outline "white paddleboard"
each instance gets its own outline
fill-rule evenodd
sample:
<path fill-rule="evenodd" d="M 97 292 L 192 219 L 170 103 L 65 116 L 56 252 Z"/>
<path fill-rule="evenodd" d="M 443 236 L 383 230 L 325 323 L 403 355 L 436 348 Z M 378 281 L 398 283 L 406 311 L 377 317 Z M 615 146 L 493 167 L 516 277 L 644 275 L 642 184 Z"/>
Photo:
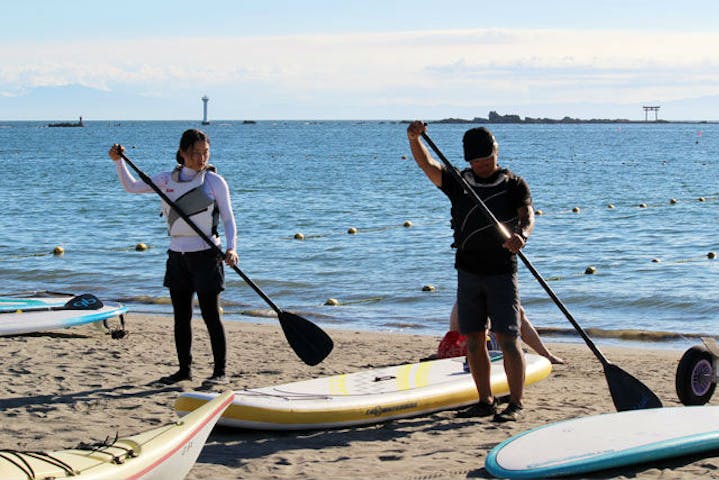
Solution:
<path fill-rule="evenodd" d="M 574 475 L 648 462 L 712 450 L 719 448 L 719 406 L 695 406 L 636 410 L 584 417 L 550 424 L 517 435 L 503 442 L 490 451 L 485 463 L 486 470 L 496 477 L 514 479 L 533 479 L 567 475 Z"/>
<path fill-rule="evenodd" d="M 476 388 L 471 376 L 464 368 L 464 356 L 367 370 L 354 373 L 325 377 L 261 388 L 237 391 L 233 401 L 217 424 L 233 427 L 268 430 L 294 430 L 328 428 L 368 424 L 467 406 L 479 400 Z M 526 383 L 530 384 L 549 376 L 552 365 L 545 357 L 527 353 Z M 175 408 L 180 415 L 186 414 L 214 398 L 216 394 L 208 392 L 185 392 L 175 401 Z M 492 363 L 491 382 L 493 394 L 500 396 L 509 392 L 500 352 L 492 352 L 494 359 Z"/>
<path fill-rule="evenodd" d="M 98 322 L 122 315 L 128 311 L 127 307 L 115 302 L 109 302 L 103 301 L 104 306 L 97 310 L 31 310 L 61 307 L 73 296 L 44 296 L 26 298 L 0 297 L 0 336 L 16 335 L 71 327 L 84 324 Z"/>

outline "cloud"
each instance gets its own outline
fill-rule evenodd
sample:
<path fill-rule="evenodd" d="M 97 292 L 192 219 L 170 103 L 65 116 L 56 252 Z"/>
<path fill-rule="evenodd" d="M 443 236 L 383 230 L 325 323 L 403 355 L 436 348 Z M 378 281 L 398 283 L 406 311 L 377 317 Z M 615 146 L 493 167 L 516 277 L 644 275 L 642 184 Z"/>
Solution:
<path fill-rule="evenodd" d="M 575 102 L 589 98 L 597 102 L 640 102 L 648 97 L 669 100 L 687 97 L 690 87 L 694 96 L 719 94 L 715 79 L 719 70 L 719 59 L 713 48 L 719 43 L 719 34 L 615 30 L 503 29 L 468 29 L 458 30 L 236 37 L 177 37 L 133 39 L 106 38 L 85 42 L 61 42 L 5 45 L 0 54 L 0 93 L 19 95 L 36 86 L 81 85 L 108 92 L 119 91 L 169 98 L 189 92 L 218 90 L 235 91 L 239 99 L 243 92 L 265 92 L 299 101 L 329 97 L 337 99 L 352 98 L 354 104 L 393 102 L 457 105 L 505 102 L 526 103 Z"/>

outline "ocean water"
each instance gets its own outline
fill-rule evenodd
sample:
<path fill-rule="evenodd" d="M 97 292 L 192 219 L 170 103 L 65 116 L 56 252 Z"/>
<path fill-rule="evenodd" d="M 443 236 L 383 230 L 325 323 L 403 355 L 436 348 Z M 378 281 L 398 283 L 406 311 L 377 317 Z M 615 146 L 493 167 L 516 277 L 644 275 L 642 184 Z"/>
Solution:
<path fill-rule="evenodd" d="M 217 121 L 204 127 L 212 139 L 212 162 L 229 183 L 239 231 L 240 268 L 283 309 L 301 315 L 325 327 L 395 331 L 440 335 L 445 332 L 456 288 L 447 199 L 424 176 L 411 159 L 403 122 L 304 121 Z M 536 209 L 543 211 L 524 252 L 582 327 L 603 341 L 620 339 L 674 345 L 695 342 L 695 335 L 719 335 L 717 287 L 719 260 L 708 258 L 719 249 L 717 162 L 719 155 L 719 124 L 490 125 L 500 144 L 500 164 L 522 175 L 530 184 Z M 47 128 L 47 122 L 0 122 L 0 203 L 5 207 L 0 222 L 0 293 L 43 290 L 93 294 L 127 303 L 133 312 L 172 312 L 162 283 L 168 238 L 156 194 L 134 195 L 123 192 L 106 152 L 112 143 L 123 143 L 130 158 L 149 175 L 172 168 L 179 138 L 184 129 L 201 126 L 196 122 L 131 122 L 87 121 L 85 128 Z M 546 334 L 577 341 L 570 324 L 525 267 L 520 265 L 520 292 L 530 318 Z M 228 269 L 223 302 L 226 319 L 274 322 L 270 308 L 232 271 Z M 456 166 L 464 166 L 460 140 L 468 125 L 430 124 L 428 134 Z M 51 254 L 56 245 L 64 248 L 64 256 Z M 138 242 L 148 244 L 148 251 L 135 251 Z M 329 298 L 338 299 L 340 306 L 324 305 Z"/>

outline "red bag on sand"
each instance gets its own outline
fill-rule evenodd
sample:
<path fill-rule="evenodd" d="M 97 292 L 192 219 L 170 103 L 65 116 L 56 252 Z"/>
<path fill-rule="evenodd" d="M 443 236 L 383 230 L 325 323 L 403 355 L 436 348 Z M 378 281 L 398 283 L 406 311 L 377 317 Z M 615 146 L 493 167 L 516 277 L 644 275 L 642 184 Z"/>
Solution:
<path fill-rule="evenodd" d="M 438 346 L 437 358 L 448 358 L 462 356 L 466 356 L 467 353 L 466 340 L 465 336 L 456 331 L 448 331 Z M 498 351 L 500 348 L 493 334 L 489 334 L 487 337 L 487 348 L 491 351 Z"/>
<path fill-rule="evenodd" d="M 466 356 L 467 351 L 466 346 L 466 337 L 458 332 L 456 331 L 448 331 L 439 344 L 437 352 L 437 358 L 446 358 L 462 356 Z"/>

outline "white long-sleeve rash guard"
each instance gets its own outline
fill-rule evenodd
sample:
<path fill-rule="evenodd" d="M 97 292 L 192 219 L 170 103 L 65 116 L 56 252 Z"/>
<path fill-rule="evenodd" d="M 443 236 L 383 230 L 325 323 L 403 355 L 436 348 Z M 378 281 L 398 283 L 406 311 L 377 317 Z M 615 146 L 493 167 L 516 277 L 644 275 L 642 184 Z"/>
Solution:
<path fill-rule="evenodd" d="M 207 172 L 204 184 L 204 190 L 217 204 L 223 225 L 227 248 L 235 250 L 237 229 L 230 199 L 229 188 L 224 178 L 213 172 Z M 143 181 L 134 178 L 122 159 L 114 162 L 118 176 L 123 187 L 128 193 L 146 193 L 153 192 L 152 188 Z M 206 242 L 199 236 L 191 236 L 189 237 L 171 237 L 170 250 L 181 252 L 191 252 L 205 250 L 209 247 Z M 152 181 L 161 189 L 166 188 L 172 172 L 162 172 L 151 177 Z M 184 181 L 190 180 L 198 173 L 191 169 L 183 167 L 180 174 L 180 179 Z M 220 239 L 213 236 L 212 240 L 220 247 Z"/>

